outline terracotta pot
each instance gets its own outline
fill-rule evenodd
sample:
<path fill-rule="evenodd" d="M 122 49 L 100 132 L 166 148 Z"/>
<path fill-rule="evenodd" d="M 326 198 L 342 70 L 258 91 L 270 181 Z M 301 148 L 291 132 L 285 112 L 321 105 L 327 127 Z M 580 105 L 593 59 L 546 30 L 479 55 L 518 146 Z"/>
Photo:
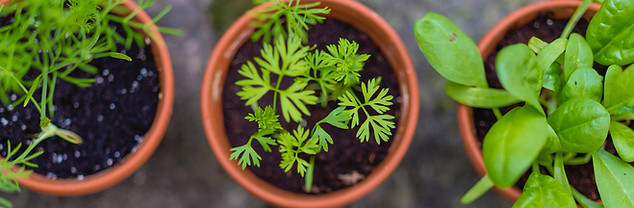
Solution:
<path fill-rule="evenodd" d="M 577 8 L 581 3 L 581 1 L 560 0 L 558 1 L 545 1 L 532 4 L 524 7 L 512 13 L 504 18 L 499 22 L 485 34 L 478 44 L 478 48 L 484 60 L 490 53 L 494 51 L 496 46 L 503 38 L 509 29 L 518 28 L 530 22 L 541 12 L 553 12 L 556 19 L 569 19 Z M 473 120 L 473 112 L 472 107 L 460 104 L 458 104 L 457 111 L 459 129 L 462 136 L 463 145 L 472 164 L 478 173 L 483 177 L 486 172 L 483 161 L 481 148 L 477 139 L 475 127 Z M 515 187 L 512 187 L 504 189 L 496 188 L 498 192 L 511 201 L 517 200 L 521 194 L 521 190 Z M 601 8 L 599 4 L 592 3 L 583 17 L 588 20 Z"/>
<path fill-rule="evenodd" d="M 254 30 L 249 23 L 255 19 L 247 14 L 240 17 L 228 30 L 222 37 L 216 46 L 209 60 L 204 77 L 201 92 L 201 107 L 203 123 L 210 146 L 219 162 L 228 174 L 243 187 L 254 195 L 276 206 L 291 207 L 325 207 L 342 206 L 357 200 L 370 192 L 386 179 L 398 165 L 405 154 L 411 142 L 418 118 L 419 106 L 419 97 L 417 81 L 415 70 L 405 46 L 395 31 L 376 13 L 358 2 L 346 0 L 322 0 L 321 6 L 327 6 L 332 9 L 331 14 L 326 16 L 351 24 L 356 28 L 368 34 L 381 49 L 391 64 L 400 83 L 399 87 L 403 101 L 400 114 L 401 118 L 395 132 L 395 136 L 387 156 L 366 179 L 352 187 L 325 194 L 311 195 L 286 191 L 276 187 L 255 176 L 250 170 L 242 170 L 235 160 L 229 160 L 231 147 L 226 134 L 222 109 L 222 93 L 226 75 L 230 63 L 239 47 L 248 39 Z M 261 10 L 265 6 L 258 6 L 252 10 Z M 306 3 L 315 2 L 315 0 L 300 1 Z"/>
<path fill-rule="evenodd" d="M 154 121 L 149 131 L 145 134 L 144 139 L 137 147 L 136 151 L 129 154 L 123 159 L 113 166 L 96 174 L 86 176 L 83 180 L 73 179 L 51 179 L 39 174 L 33 173 L 27 178 L 18 178 L 20 185 L 29 189 L 40 192 L 54 195 L 65 196 L 82 195 L 97 192 L 112 186 L 126 178 L 138 169 L 152 154 L 162 139 L 169 122 L 172 112 L 174 92 L 173 85 L 174 85 L 172 67 L 169 53 L 160 33 L 159 33 L 153 25 L 152 31 L 158 40 L 151 45 L 154 56 L 155 62 L 159 72 L 159 81 L 161 91 L 159 95 L 159 100 Z M 135 21 L 145 23 L 151 23 L 151 18 L 143 11 L 139 11 L 133 19 Z M 128 12 L 136 10 L 137 6 L 133 1 L 126 1 L 122 5 L 128 8 Z"/>

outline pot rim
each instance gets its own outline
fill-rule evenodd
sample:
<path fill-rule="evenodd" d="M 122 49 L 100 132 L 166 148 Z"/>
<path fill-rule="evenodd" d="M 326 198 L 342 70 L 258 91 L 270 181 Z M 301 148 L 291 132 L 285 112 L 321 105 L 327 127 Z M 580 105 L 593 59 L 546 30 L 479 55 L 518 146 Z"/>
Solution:
<path fill-rule="evenodd" d="M 527 5 L 515 11 L 504 18 L 494 25 L 482 38 L 478 44 L 479 51 L 484 59 L 494 50 L 498 42 L 500 42 L 508 30 L 514 28 L 522 26 L 531 21 L 541 12 L 546 11 L 557 11 L 563 14 L 555 14 L 555 18 L 569 18 L 573 14 L 575 10 L 582 2 L 565 0 L 560 1 L 555 0 L 551 1 L 543 1 Z M 480 176 L 484 176 L 486 172 L 482 156 L 482 152 L 477 141 L 475 127 L 473 123 L 473 108 L 463 104 L 457 103 L 457 111 L 458 123 L 464 148 L 470 161 Z M 513 186 L 508 188 L 503 188 L 495 187 L 496 191 L 512 202 L 516 200 L 520 197 L 522 191 L 518 188 Z M 586 12 L 583 17 L 589 20 L 598 10 L 601 4 L 592 3 Z"/>
<path fill-rule="evenodd" d="M 201 109 L 203 124 L 209 144 L 217 160 L 228 174 L 239 184 L 254 195 L 274 205 L 286 207 L 323 207 L 342 206 L 357 200 L 370 192 L 385 180 L 399 164 L 409 147 L 416 127 L 419 110 L 419 91 L 414 67 L 408 52 L 399 36 L 383 18 L 367 7 L 355 1 L 331 0 L 322 0 L 320 5 L 327 6 L 332 9 L 329 18 L 335 18 L 351 24 L 358 29 L 368 34 L 382 50 L 393 67 L 398 80 L 403 102 L 401 109 L 401 119 L 395 133 L 394 140 L 384 161 L 376 167 L 374 171 L 363 180 L 355 186 L 324 194 L 312 195 L 289 192 L 276 187 L 255 176 L 251 171 L 242 169 L 235 160 L 229 160 L 231 146 L 226 138 L 223 115 L 221 107 L 210 107 L 222 105 L 222 91 L 228 66 L 236 51 L 254 30 L 248 23 L 254 19 L 248 13 L 263 9 L 266 5 L 257 6 L 242 16 L 227 30 L 215 47 L 206 68 L 201 91 Z M 311 3 L 317 0 L 306 0 L 301 3 Z M 387 41 L 381 44 L 375 40 Z"/>
<path fill-rule="evenodd" d="M 113 186 L 128 177 L 147 161 L 160 143 L 167 128 L 171 116 L 174 96 L 174 84 L 171 60 L 167 48 L 161 34 L 153 23 L 150 17 L 141 9 L 133 19 L 143 23 L 151 23 L 150 30 L 157 39 L 157 43 L 151 45 L 152 50 L 159 74 L 159 82 L 160 88 L 158 105 L 153 124 L 144 136 L 144 140 L 138 145 L 135 152 L 131 152 L 123 159 L 111 167 L 97 173 L 85 176 L 84 180 L 72 179 L 51 179 L 36 173 L 32 173 L 28 178 L 17 178 L 20 185 L 34 191 L 59 196 L 72 196 L 83 195 L 97 192 Z M 119 4 L 133 11 L 138 8 L 137 4 L 130 0 Z M 3 2 L 0 0 L 0 3 L 6 3 L 9 1 Z"/>

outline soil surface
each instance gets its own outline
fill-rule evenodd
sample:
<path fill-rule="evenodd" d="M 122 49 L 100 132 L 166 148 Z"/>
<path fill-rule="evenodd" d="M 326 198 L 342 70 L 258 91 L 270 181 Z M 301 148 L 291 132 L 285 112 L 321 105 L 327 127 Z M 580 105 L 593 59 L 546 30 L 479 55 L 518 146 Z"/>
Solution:
<path fill-rule="evenodd" d="M 327 132 L 333 136 L 334 144 L 329 145 L 329 151 L 320 153 L 316 156 L 314 181 L 311 193 L 323 193 L 335 191 L 352 185 L 366 177 L 386 156 L 393 137 L 390 137 L 390 141 L 377 145 L 372 136 L 369 142 L 360 143 L 356 137 L 357 127 L 350 131 L 343 130 L 327 125 L 322 125 Z M 336 44 L 340 37 L 355 41 L 360 45 L 359 54 L 371 54 L 370 59 L 366 63 L 365 68 L 361 73 L 361 80 L 366 83 L 370 78 L 382 77 L 381 87 L 389 89 L 389 94 L 394 96 L 392 108 L 387 113 L 395 116 L 395 122 L 398 127 L 399 114 L 401 99 L 396 77 L 386 58 L 368 36 L 348 24 L 336 20 L 328 19 L 322 24 L 311 26 L 309 32 L 309 45 L 316 45 L 317 49 L 325 50 L 326 45 Z M 223 91 L 223 105 L 225 124 L 228 137 L 232 146 L 238 146 L 246 143 L 251 134 L 255 133 L 258 125 L 243 118 L 248 114 L 252 112 L 251 108 L 244 105 L 245 101 L 241 100 L 236 94 L 242 89 L 233 83 L 245 78 L 237 72 L 241 66 L 255 57 L 260 57 L 261 42 L 255 42 L 247 41 L 238 51 L 230 67 Z M 277 146 L 272 147 L 273 152 L 269 153 L 263 151 L 260 145 L 255 141 L 252 145 L 262 158 L 260 168 L 254 167 L 248 168 L 259 177 L 282 189 L 300 193 L 304 192 L 304 180 L 296 171 L 296 165 L 286 174 L 280 167 L 280 155 Z M 323 108 L 319 105 L 309 107 L 310 117 L 305 116 L 306 126 L 311 127 L 318 121 L 322 119 L 336 107 L 336 103 L 331 101 L 327 107 Z M 272 102 L 272 93 L 268 93 L 259 104 L 263 106 Z M 297 129 L 297 124 L 286 123 L 283 118 L 280 118 L 285 129 Z M 285 78 L 283 85 L 288 86 L 292 80 Z"/>
<path fill-rule="evenodd" d="M 115 165 L 128 154 L 135 151 L 138 144 L 143 141 L 145 133 L 149 130 L 154 118 L 158 101 L 159 87 L 158 72 L 155 66 L 150 46 L 140 48 L 134 44 L 130 49 L 124 50 L 123 45 L 118 45 L 118 50 L 132 58 L 132 62 L 111 58 L 103 58 L 94 60 L 90 64 L 99 69 L 97 74 L 90 74 L 77 69 L 70 74 L 74 78 L 95 78 L 95 82 L 91 87 L 82 88 L 58 79 L 53 99 L 55 109 L 52 123 L 61 128 L 73 131 L 83 137 L 83 143 L 79 145 L 72 144 L 58 137 L 49 138 L 41 143 L 36 149 L 45 153 L 31 161 L 40 166 L 32 170 L 37 173 L 52 178 L 76 178 L 80 180 L 89 175 L 94 174 Z M 26 108 L 20 107 L 4 106 L 0 107 L 0 154 L 4 157 L 7 153 L 7 140 L 11 141 L 12 147 L 21 142 L 26 143 L 30 142 L 30 135 L 40 132 L 39 121 L 39 114 L 33 104 L 29 104 Z M 121 26 L 116 23 L 110 23 L 120 34 L 124 34 Z M 41 96 L 38 90 L 34 96 L 38 101 Z M 11 95 L 13 101 L 20 97 Z"/>
<path fill-rule="evenodd" d="M 489 55 L 485 61 L 485 67 L 487 79 L 490 85 L 495 88 L 502 88 L 495 71 L 495 58 L 499 50 L 506 46 L 518 43 L 527 43 L 530 38 L 534 36 L 539 38 L 547 42 L 551 42 L 560 36 L 568 20 L 556 19 L 550 18 L 554 15 L 552 13 L 540 14 L 533 22 L 520 28 L 509 30 L 501 42 L 496 46 L 496 50 Z M 565 167 L 567 176 L 570 184 L 590 199 L 595 200 L 600 199 L 594 178 L 594 173 L 592 165 L 592 160 L 588 163 L 583 165 L 566 165 Z M 492 126 L 497 120 L 491 110 L 485 109 L 473 108 L 474 118 L 475 125 L 480 147 L 486 134 Z M 585 33 L 589 22 L 582 18 L 573 31 L 573 33 L 578 33 L 585 37 Z M 617 154 L 609 135 L 606 141 L 606 150 L 613 154 Z M 604 76 L 608 67 L 595 63 L 593 68 L 601 75 Z M 528 171 L 516 184 L 515 186 L 522 189 L 530 173 Z M 524 105 L 522 104 L 516 104 L 510 107 L 501 108 L 501 112 L 505 113 L 509 111 L 514 107 Z M 634 128 L 634 123 L 629 126 Z"/>

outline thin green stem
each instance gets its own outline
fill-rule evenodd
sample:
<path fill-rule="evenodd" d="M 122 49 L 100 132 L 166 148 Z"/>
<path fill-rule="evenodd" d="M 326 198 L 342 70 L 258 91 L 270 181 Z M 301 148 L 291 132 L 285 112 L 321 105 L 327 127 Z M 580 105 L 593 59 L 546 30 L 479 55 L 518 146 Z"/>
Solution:
<path fill-rule="evenodd" d="M 499 108 L 493 108 L 492 110 L 494 114 L 495 115 L 497 120 L 500 120 L 503 116 Z"/>
<path fill-rule="evenodd" d="M 277 97 L 280 90 L 281 83 L 284 76 L 284 74 L 280 74 L 278 77 L 277 83 L 275 88 L 274 91 L 273 108 L 274 110 L 278 108 L 276 108 L 277 101 Z"/>
<path fill-rule="evenodd" d="M 563 38 L 568 38 L 574 28 L 582 16 L 588 8 L 591 2 L 591 0 L 583 0 L 583 2 L 577 9 L 566 25 L 566 26 L 560 37 Z"/>
<path fill-rule="evenodd" d="M 315 165 L 314 166 L 315 160 L 315 156 L 311 156 L 309 160 L 309 166 L 306 173 L 305 178 L 304 176 L 305 182 L 305 192 L 308 193 L 311 191 L 313 182 L 314 173 Z"/>
<path fill-rule="evenodd" d="M 564 163 L 567 165 L 579 165 L 586 164 L 590 161 L 591 157 L 591 154 L 586 154 L 585 156 L 573 158 L 565 161 Z"/>

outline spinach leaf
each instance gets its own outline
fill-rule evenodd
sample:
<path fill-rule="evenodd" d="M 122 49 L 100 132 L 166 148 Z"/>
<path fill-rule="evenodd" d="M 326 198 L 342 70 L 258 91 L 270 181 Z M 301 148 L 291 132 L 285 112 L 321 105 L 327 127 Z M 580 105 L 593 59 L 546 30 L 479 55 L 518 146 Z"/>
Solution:
<path fill-rule="evenodd" d="M 554 179 L 559 182 L 562 186 L 571 196 L 572 192 L 570 188 L 570 184 L 569 184 L 565 170 L 564 164 L 563 153 L 561 152 L 557 152 L 556 154 L 555 152 L 554 168 L 553 166 L 554 170 L 553 176 L 554 174 Z"/>
<path fill-rule="evenodd" d="M 634 107 L 634 85 L 634 65 L 632 65 L 622 72 L 619 66 L 614 65 L 609 67 L 606 74 L 605 89 L 605 96 L 603 102 L 603 104 L 610 113 L 614 115 L 618 115 L 630 112 Z"/>
<path fill-rule="evenodd" d="M 450 81 L 448 81 L 445 87 L 446 92 L 448 96 L 460 103 L 474 107 L 481 108 L 495 108 L 507 106 L 517 103 L 522 102 L 504 90 L 499 89 L 470 87 L 463 85 Z"/>
<path fill-rule="evenodd" d="M 588 198 L 575 189 L 574 187 L 570 186 L 573 196 L 577 201 L 583 208 L 604 208 L 603 204 L 600 204 Z"/>
<path fill-rule="evenodd" d="M 482 88 L 488 88 L 483 64 L 481 56 L 474 42 L 447 18 L 439 14 L 430 12 L 421 19 L 416 22 L 414 26 L 414 33 L 419 46 L 422 52 L 435 70 L 448 80 L 468 86 L 474 86 Z"/>
<path fill-rule="evenodd" d="M 610 65 L 614 64 L 621 65 L 625 65 L 634 62 L 634 33 L 634 1 L 628 0 L 608 0 L 603 3 L 601 7 L 590 22 L 587 29 L 586 37 L 589 44 L 595 54 L 595 61 L 603 65 Z"/>
<path fill-rule="evenodd" d="M 558 136 L 555 131 L 554 131 L 550 125 L 548 125 L 546 131 L 547 139 L 546 146 L 545 144 L 543 151 L 542 149 L 542 154 L 549 154 L 562 151 L 561 150 L 561 144 Z"/>
<path fill-rule="evenodd" d="M 576 97 L 582 97 L 591 99 L 600 102 L 603 94 L 603 78 L 594 69 L 590 68 L 583 68 L 575 71 L 570 77 L 565 85 L 562 90 L 560 102 L 565 103 L 566 101 Z"/>
<path fill-rule="evenodd" d="M 592 158 L 596 181 L 598 190 L 602 200 L 606 208 L 615 207 L 634 207 L 634 167 L 602 149 L 599 149 L 592 153 Z"/>
<path fill-rule="evenodd" d="M 562 151 L 567 152 L 587 153 L 595 150 L 601 146 L 606 138 L 609 129 L 610 115 L 601 104 L 591 99 L 585 98 L 574 98 L 564 103 L 553 112 L 548 119 L 548 122 L 558 135 L 560 140 Z"/>
<path fill-rule="evenodd" d="M 612 137 L 614 145 L 619 155 L 624 161 L 629 162 L 634 162 L 634 131 L 628 126 L 619 122 L 613 121 L 610 124 L 610 133 Z"/>
<path fill-rule="evenodd" d="M 497 75 L 503 87 L 511 94 L 517 98 L 524 101 L 543 112 L 542 108 L 539 101 L 539 96 L 542 86 L 542 79 L 545 73 L 537 64 L 537 59 L 535 55 L 527 45 L 521 44 L 515 44 L 504 48 L 499 52 L 496 61 Z"/>
<path fill-rule="evenodd" d="M 592 50 L 584 38 L 580 35 L 576 33 L 571 34 L 566 47 L 565 60 L 564 68 L 565 80 L 569 80 L 570 76 L 578 69 L 587 68 L 593 68 L 593 54 Z"/>
<path fill-rule="evenodd" d="M 544 75 L 543 80 L 543 87 L 552 91 L 555 93 L 557 93 L 561 90 L 563 83 L 561 76 L 561 67 L 559 64 L 555 63 L 556 64 L 553 64 L 549 67 Z"/>
<path fill-rule="evenodd" d="M 533 171 L 526 183 L 522 194 L 511 208 L 543 207 L 563 207 L 576 208 L 576 204 L 572 196 L 561 184 L 551 177 L 547 175 L 543 175 Z"/>
<path fill-rule="evenodd" d="M 543 79 L 543 87 L 550 90 L 554 91 L 558 91 L 561 85 L 561 76 L 560 78 L 561 70 L 559 64 L 554 64 L 558 57 L 563 53 L 566 48 L 567 40 L 562 38 L 558 38 L 538 52 L 537 59 L 541 70 L 545 72 Z M 534 42 L 537 42 L 537 38 Z M 533 38 L 530 40 L 534 40 Z"/>
<path fill-rule="evenodd" d="M 531 106 L 524 106 L 515 108 L 502 117 L 499 121 L 494 124 L 485 137 L 483 144 L 483 158 L 487 174 L 492 181 L 497 185 L 501 187 L 508 187 L 513 185 L 532 163 L 536 158 L 545 144 L 547 139 L 547 131 L 545 130 L 548 126 L 545 116 Z"/>

